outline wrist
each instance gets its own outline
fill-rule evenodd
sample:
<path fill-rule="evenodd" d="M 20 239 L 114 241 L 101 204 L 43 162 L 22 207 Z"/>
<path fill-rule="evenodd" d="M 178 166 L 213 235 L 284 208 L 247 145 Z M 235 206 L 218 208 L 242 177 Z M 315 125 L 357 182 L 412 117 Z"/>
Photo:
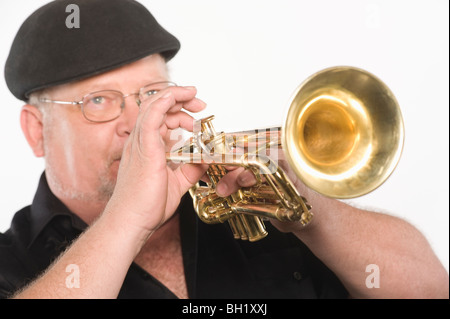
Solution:
<path fill-rule="evenodd" d="M 138 254 L 142 247 L 154 231 L 145 227 L 143 223 L 141 223 L 131 216 L 125 209 L 115 206 L 113 207 L 107 207 L 99 219 L 98 222 L 102 223 L 109 233 L 113 233 L 117 242 L 121 242 L 118 248 L 126 250 L 132 254 L 131 261 Z"/>

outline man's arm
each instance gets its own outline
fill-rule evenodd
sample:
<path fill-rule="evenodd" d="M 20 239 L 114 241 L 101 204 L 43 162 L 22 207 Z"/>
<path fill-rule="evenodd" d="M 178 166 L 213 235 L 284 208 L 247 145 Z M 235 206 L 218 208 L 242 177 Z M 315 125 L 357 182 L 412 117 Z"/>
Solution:
<path fill-rule="evenodd" d="M 323 196 L 307 188 L 288 168 L 287 173 L 302 196 L 306 197 L 312 208 L 314 215 L 312 222 L 304 228 L 298 223 L 285 223 L 274 220 L 270 220 L 280 231 L 293 233 L 309 247 L 314 254 L 338 276 L 353 298 L 449 298 L 449 278 L 448 274 L 425 238 L 415 227 L 403 220 L 386 214 L 371 212 L 355 208 L 340 201 Z M 223 177 L 217 187 L 217 192 L 222 196 L 227 196 L 241 187 L 250 186 L 256 182 L 251 172 L 238 169 Z M 376 288 L 377 280 L 379 278 L 379 288 Z"/>
<path fill-rule="evenodd" d="M 124 149 L 114 192 L 103 213 L 62 255 L 46 272 L 24 289 L 15 295 L 16 298 L 116 298 L 119 292 L 130 265 L 151 234 L 163 223 L 171 217 L 179 203 L 181 197 L 204 173 L 204 168 L 190 164 L 182 165 L 174 170 L 168 168 L 166 164 L 165 145 L 162 137 L 168 130 L 180 127 L 192 131 L 192 117 L 180 110 L 183 108 L 193 113 L 202 110 L 206 105 L 195 98 L 196 92 L 195 88 L 172 87 L 155 95 L 150 101 L 142 104 L 136 126 L 129 136 Z M 65 282 L 75 268 L 79 278 L 79 288 Z"/>
<path fill-rule="evenodd" d="M 340 279 L 353 298 L 449 298 L 449 276 L 425 238 L 415 227 L 403 220 L 389 215 L 361 210 L 336 200 L 331 199 L 309 192 L 309 197 L 313 205 L 315 215 L 310 225 L 303 229 L 299 228 L 291 231 L 306 244 L 318 258 L 322 260 Z M 286 226 L 279 223 L 273 222 L 281 229 Z"/>

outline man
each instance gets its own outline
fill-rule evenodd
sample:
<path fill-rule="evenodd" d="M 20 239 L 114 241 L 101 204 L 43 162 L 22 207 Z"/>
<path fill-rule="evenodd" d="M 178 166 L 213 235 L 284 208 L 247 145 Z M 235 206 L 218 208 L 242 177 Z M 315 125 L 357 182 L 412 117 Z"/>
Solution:
<path fill-rule="evenodd" d="M 195 87 L 172 86 L 165 64 L 178 52 L 179 42 L 159 25 L 145 8 L 132 0 L 110 0 L 107 5 L 101 0 L 59 0 L 42 7 L 26 20 L 15 38 L 5 69 L 6 81 L 13 95 L 26 102 L 21 111 L 21 127 L 34 155 L 45 158 L 46 167 L 32 205 L 16 213 L 10 229 L 0 237 L 0 291 L 3 297 L 33 298 L 345 298 L 448 297 L 448 275 L 421 234 L 406 222 L 386 215 L 366 212 L 324 197 L 308 189 L 288 171 L 299 191 L 314 207 L 315 217 L 305 229 L 298 223 L 272 222 L 269 237 L 257 243 L 236 242 L 225 225 L 204 225 L 195 218 L 187 190 L 204 176 L 206 167 L 187 163 L 172 169 L 166 162 L 165 153 L 170 144 L 170 131 L 179 127 L 192 131 L 192 117 L 184 111 L 197 112 L 203 110 L 206 104 L 197 98 Z M 251 173 L 238 169 L 225 176 L 216 188 L 219 195 L 227 196 L 243 186 L 253 185 L 256 181 Z M 83 16 L 81 28 L 68 29 L 65 24 L 65 7 L 77 3 Z M 382 279 L 379 288 L 369 288 L 366 267 L 375 263 Z"/>

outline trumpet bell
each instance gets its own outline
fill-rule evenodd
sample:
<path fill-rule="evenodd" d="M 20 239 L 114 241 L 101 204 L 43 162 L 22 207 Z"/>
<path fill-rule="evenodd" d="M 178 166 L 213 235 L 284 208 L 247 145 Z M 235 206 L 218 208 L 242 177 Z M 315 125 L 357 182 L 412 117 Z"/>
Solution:
<path fill-rule="evenodd" d="M 401 112 L 394 95 L 384 83 L 367 71 L 352 67 L 335 67 L 317 72 L 300 85 L 293 95 L 282 133 L 282 145 L 288 161 L 300 179 L 309 187 L 326 196 L 336 198 L 352 198 L 364 195 L 379 187 L 393 172 L 401 156 L 404 138 L 404 127 Z"/>

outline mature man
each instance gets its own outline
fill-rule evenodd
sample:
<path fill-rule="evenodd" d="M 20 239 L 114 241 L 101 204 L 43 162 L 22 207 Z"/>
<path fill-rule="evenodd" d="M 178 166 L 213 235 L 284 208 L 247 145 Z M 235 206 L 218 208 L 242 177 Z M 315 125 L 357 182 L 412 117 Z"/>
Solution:
<path fill-rule="evenodd" d="M 132 0 L 57 0 L 39 9 L 24 22 L 15 39 L 5 69 L 6 81 L 12 93 L 25 102 L 21 114 L 22 130 L 35 155 L 45 158 L 46 167 L 32 205 L 17 212 L 8 231 L 0 236 L 0 292 L 3 297 L 32 298 L 268 298 L 423 297 L 448 297 L 448 275 L 421 234 L 409 224 L 391 216 L 363 211 L 315 193 L 296 180 L 295 185 L 314 207 L 315 218 L 305 229 L 298 223 L 272 222 L 270 237 L 256 243 L 236 242 L 225 224 L 207 225 L 197 222 L 187 190 L 204 176 L 206 167 L 187 163 L 174 168 L 166 164 L 165 152 L 170 143 L 169 132 L 179 127 L 192 131 L 192 118 L 184 111 L 197 112 L 203 110 L 206 103 L 196 98 L 196 88 L 176 86 L 170 84 L 166 64 L 179 50 L 179 41 L 161 27 L 144 7 Z M 229 195 L 240 187 L 251 185 L 256 181 L 251 173 L 235 169 L 218 184 L 217 191 L 221 196 Z M 83 16 L 81 28 L 67 28 L 65 9 L 70 4 L 77 4 Z M 383 281 L 378 289 L 366 286 L 366 265 L 377 264 Z"/>

